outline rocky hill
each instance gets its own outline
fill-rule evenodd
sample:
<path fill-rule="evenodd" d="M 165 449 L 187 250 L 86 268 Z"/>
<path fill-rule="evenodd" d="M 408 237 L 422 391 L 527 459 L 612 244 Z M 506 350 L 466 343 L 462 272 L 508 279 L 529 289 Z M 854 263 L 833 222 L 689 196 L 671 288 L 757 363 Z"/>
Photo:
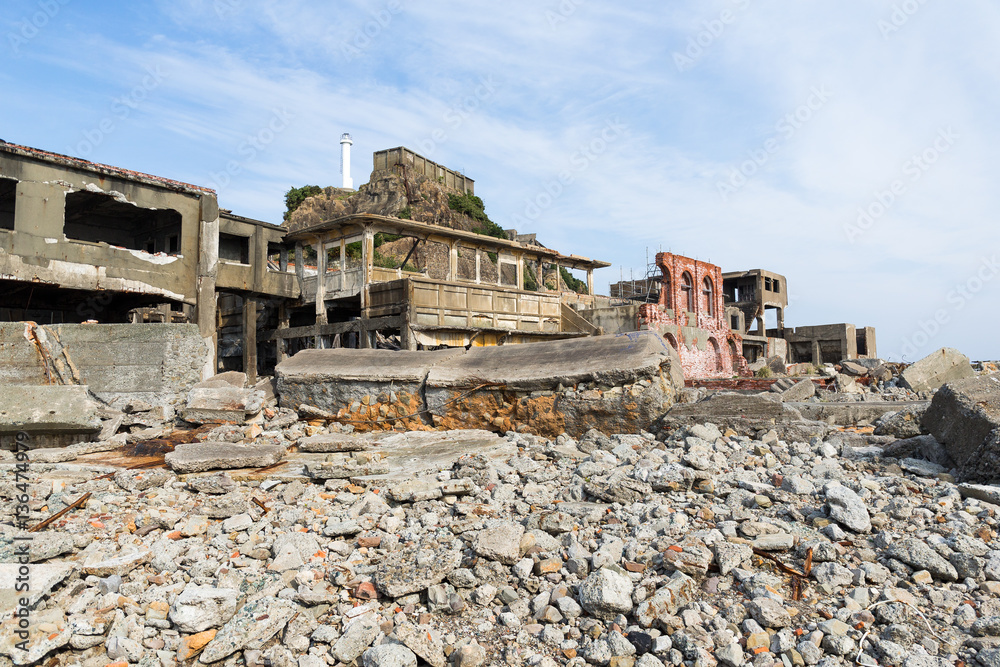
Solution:
<path fill-rule="evenodd" d="M 345 215 L 365 213 L 406 218 L 421 222 L 437 224 L 457 229 L 472 230 L 476 223 L 471 218 L 450 208 L 448 195 L 461 193 L 423 175 L 403 175 L 393 171 L 374 171 L 369 182 L 354 191 L 331 187 L 325 188 L 322 194 L 308 198 L 291 215 L 286 225 L 292 231 Z"/>

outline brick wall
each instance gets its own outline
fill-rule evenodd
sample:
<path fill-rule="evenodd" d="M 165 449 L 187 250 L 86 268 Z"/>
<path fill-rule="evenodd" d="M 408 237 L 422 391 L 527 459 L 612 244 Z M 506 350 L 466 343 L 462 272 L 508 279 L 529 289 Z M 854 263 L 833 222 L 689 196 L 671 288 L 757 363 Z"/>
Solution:
<path fill-rule="evenodd" d="M 639 315 L 639 328 L 657 331 L 677 350 L 681 360 L 685 378 L 729 377 L 746 372 L 746 362 L 742 355 L 742 338 L 728 327 L 723 303 L 721 270 L 718 266 L 670 253 L 657 253 L 656 262 L 662 273 L 662 286 L 659 304 L 647 304 L 641 307 Z"/>

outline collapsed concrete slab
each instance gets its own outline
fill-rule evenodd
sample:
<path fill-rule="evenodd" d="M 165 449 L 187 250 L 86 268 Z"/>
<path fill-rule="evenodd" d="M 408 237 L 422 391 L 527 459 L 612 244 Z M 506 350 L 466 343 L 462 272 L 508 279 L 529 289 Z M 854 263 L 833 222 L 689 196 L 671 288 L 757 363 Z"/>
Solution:
<path fill-rule="evenodd" d="M 182 414 L 183 420 L 197 424 L 222 423 L 243 423 L 248 416 L 256 414 L 261 410 L 265 393 L 251 389 L 244 389 L 223 383 L 225 386 L 197 387 L 189 392 L 185 408 Z"/>
<path fill-rule="evenodd" d="M 24 432 L 31 436 L 26 444 L 30 447 L 47 447 L 55 445 L 66 445 L 85 440 L 101 430 L 101 421 L 98 415 L 98 404 L 90 397 L 87 386 L 71 385 L 31 386 L 0 384 L 0 438 L 5 446 L 10 446 L 17 433 Z"/>
<path fill-rule="evenodd" d="M 504 431 L 525 427 L 535 433 L 552 437 L 564 432 L 576 437 L 593 428 L 606 433 L 633 433 L 650 428 L 675 401 L 683 382 L 680 360 L 673 348 L 652 331 L 631 334 L 549 342 L 527 345 L 475 348 L 430 369 L 426 384 L 426 400 L 435 424 L 447 428 L 481 428 Z"/>
<path fill-rule="evenodd" d="M 966 481 L 992 481 L 1000 479 L 1000 372 L 948 383 L 939 389 L 921 420 L 921 427 L 943 444 L 948 454 L 957 464 L 959 477 Z"/>
<path fill-rule="evenodd" d="M 202 372 L 213 356 L 195 324 L 76 324 L 38 325 L 32 322 L 2 322 L 0 326 L 0 384 L 47 385 L 54 379 L 61 383 L 86 385 L 101 400 L 112 403 L 136 400 L 170 409 L 179 408 L 187 391 L 202 379 Z"/>
<path fill-rule="evenodd" d="M 266 467 L 278 463 L 285 455 L 286 449 L 280 445 L 242 445 L 220 442 L 201 442 L 180 445 L 165 456 L 165 462 L 173 471 L 182 474 L 201 472 L 210 470 Z"/>
<path fill-rule="evenodd" d="M 303 403 L 334 414 L 339 421 L 353 424 L 359 430 L 426 430 L 433 427 L 451 429 L 522 430 L 552 437 L 564 432 L 577 437 L 593 427 L 606 432 L 633 432 L 650 427 L 674 402 L 683 382 L 679 359 L 672 347 L 651 331 L 628 334 L 538 343 L 428 352 L 369 350 L 305 350 L 277 366 L 276 373 L 281 406 L 296 409 Z"/>
<path fill-rule="evenodd" d="M 929 391 L 939 388 L 949 382 L 974 376 L 975 373 L 967 357 L 957 350 L 950 348 L 942 348 L 909 366 L 901 373 L 900 384 L 914 392 Z"/>

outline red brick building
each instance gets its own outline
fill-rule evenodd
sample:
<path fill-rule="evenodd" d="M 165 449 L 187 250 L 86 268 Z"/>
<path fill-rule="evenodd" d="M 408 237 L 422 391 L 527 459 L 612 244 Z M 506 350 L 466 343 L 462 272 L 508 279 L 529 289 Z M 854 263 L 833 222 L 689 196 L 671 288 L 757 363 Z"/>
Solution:
<path fill-rule="evenodd" d="M 656 330 L 678 351 L 685 377 L 694 378 L 727 377 L 747 373 L 747 363 L 742 354 L 742 340 L 740 335 L 732 331 L 727 322 L 722 290 L 722 273 L 718 266 L 670 253 L 657 253 L 656 264 L 662 273 L 659 303 L 642 305 L 639 314 L 639 330 Z"/>

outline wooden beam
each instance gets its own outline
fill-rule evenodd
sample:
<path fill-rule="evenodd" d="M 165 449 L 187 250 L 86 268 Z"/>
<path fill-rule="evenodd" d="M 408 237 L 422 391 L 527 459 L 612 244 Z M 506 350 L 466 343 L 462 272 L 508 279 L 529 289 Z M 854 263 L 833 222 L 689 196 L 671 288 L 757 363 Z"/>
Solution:
<path fill-rule="evenodd" d="M 361 327 L 361 320 L 330 323 L 319 326 L 311 325 L 263 332 L 261 338 L 268 341 L 274 341 L 280 339 L 302 338 L 316 335 L 317 331 L 323 336 L 329 336 L 359 331 Z M 401 316 L 390 316 L 392 317 L 373 318 L 366 321 L 366 326 L 372 330 L 384 328 L 399 328 L 405 324 L 405 318 Z"/>

